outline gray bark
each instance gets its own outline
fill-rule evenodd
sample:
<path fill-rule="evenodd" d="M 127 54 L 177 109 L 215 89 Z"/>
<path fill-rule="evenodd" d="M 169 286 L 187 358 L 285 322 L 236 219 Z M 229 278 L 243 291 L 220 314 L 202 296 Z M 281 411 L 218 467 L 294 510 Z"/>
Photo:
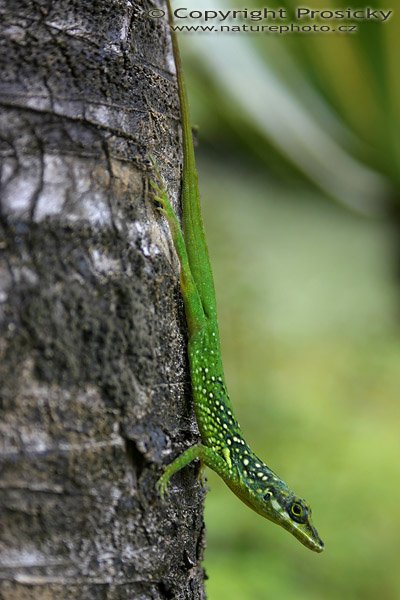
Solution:
<path fill-rule="evenodd" d="M 148 192 L 149 151 L 156 155 L 177 201 L 179 191 L 180 165 L 179 109 L 166 19 L 151 20 L 144 14 L 151 4 L 137 1 L 11 0 L 1 3 L 0 116 L 1 191 L 0 202 L 0 370 L 1 392 L 0 445 L 0 596 L 1 600 L 42 599 L 204 598 L 201 562 L 203 547 L 202 491 L 194 466 L 175 476 L 168 500 L 162 503 L 154 486 L 165 464 L 199 438 L 190 401 L 184 313 L 179 291 L 178 266 L 166 224 L 156 212 Z"/>

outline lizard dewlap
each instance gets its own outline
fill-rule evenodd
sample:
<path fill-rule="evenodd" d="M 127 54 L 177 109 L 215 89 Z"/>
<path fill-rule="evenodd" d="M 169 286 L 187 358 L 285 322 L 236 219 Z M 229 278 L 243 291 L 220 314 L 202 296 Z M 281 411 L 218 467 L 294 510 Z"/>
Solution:
<path fill-rule="evenodd" d="M 189 448 L 168 465 L 158 483 L 161 496 L 165 493 L 171 476 L 195 459 L 199 459 L 218 474 L 235 494 L 252 509 L 264 517 L 278 524 L 291 533 L 303 544 L 313 551 L 322 552 L 324 545 L 312 523 L 311 509 L 306 501 L 300 497 L 254 453 L 244 438 L 229 398 L 224 376 L 221 354 L 213 276 L 208 254 L 201 214 L 197 176 L 186 92 L 176 36 L 171 28 L 173 48 L 176 66 L 181 115 L 183 146 L 182 210 L 183 220 L 183 233 L 157 168 L 153 161 L 157 181 L 151 181 L 155 199 L 168 221 L 181 269 L 180 280 L 189 334 L 188 350 L 193 398 L 197 422 L 201 436 L 201 444 Z M 168 1 L 170 25 L 172 26 L 172 11 Z"/>

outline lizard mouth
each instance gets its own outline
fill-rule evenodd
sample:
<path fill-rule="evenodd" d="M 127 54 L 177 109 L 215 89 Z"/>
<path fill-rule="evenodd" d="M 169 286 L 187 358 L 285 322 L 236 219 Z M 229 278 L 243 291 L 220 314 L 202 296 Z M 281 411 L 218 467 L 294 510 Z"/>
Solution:
<path fill-rule="evenodd" d="M 310 540 L 310 544 L 308 547 L 312 550 L 318 553 L 321 553 L 324 549 L 324 543 L 319 537 L 318 540 Z"/>
<path fill-rule="evenodd" d="M 309 525 L 306 530 L 302 529 L 295 529 L 290 532 L 305 546 L 311 550 L 315 552 L 320 553 L 324 550 L 324 542 L 322 541 L 314 527 Z"/>

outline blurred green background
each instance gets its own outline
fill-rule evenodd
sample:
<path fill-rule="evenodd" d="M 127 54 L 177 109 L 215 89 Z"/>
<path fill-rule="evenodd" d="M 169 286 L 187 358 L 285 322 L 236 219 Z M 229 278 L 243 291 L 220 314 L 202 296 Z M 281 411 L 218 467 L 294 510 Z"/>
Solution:
<path fill-rule="evenodd" d="M 180 35 L 194 124 L 199 124 L 199 170 L 207 233 L 216 281 L 225 369 L 230 393 L 246 438 L 261 457 L 313 506 L 314 521 L 327 547 L 321 555 L 311 553 L 289 534 L 250 511 L 208 470 L 210 490 L 206 501 L 208 598 L 212 600 L 277 599 L 281 600 L 358 599 L 398 600 L 400 596 L 400 477 L 399 394 L 400 244 L 399 191 L 400 33 L 398 14 L 385 23 L 359 21 L 357 34 L 190 33 Z M 243 5 L 233 0 L 197 0 L 195 10 L 254 9 L 264 5 L 254 0 Z M 396 6 L 377 1 L 352 3 L 307 1 L 306 6 L 330 9 L 371 7 L 396 10 Z M 268 8 L 300 6 L 296 2 L 267 3 Z"/>

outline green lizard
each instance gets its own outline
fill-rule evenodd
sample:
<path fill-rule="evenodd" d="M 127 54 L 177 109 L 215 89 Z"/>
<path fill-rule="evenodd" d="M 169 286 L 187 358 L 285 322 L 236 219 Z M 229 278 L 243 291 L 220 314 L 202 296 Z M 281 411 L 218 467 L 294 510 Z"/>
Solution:
<path fill-rule="evenodd" d="M 282 526 L 313 551 L 322 552 L 324 545 L 311 521 L 311 510 L 306 502 L 300 498 L 261 460 L 254 453 L 244 439 L 229 398 L 224 378 L 221 355 L 213 277 L 204 232 L 200 207 L 198 183 L 188 105 L 177 38 L 171 26 L 171 33 L 177 76 L 180 103 L 183 147 L 183 172 L 182 187 L 183 233 L 176 215 L 169 201 L 165 187 L 153 161 L 157 182 L 151 181 L 155 199 L 168 222 L 181 267 L 180 281 L 189 333 L 188 350 L 194 406 L 202 443 L 191 447 L 184 452 L 168 466 L 158 483 L 158 489 L 163 497 L 171 476 L 197 458 L 217 473 L 240 499 L 262 516 Z M 169 26 L 173 25 L 172 9 L 168 0 Z"/>

